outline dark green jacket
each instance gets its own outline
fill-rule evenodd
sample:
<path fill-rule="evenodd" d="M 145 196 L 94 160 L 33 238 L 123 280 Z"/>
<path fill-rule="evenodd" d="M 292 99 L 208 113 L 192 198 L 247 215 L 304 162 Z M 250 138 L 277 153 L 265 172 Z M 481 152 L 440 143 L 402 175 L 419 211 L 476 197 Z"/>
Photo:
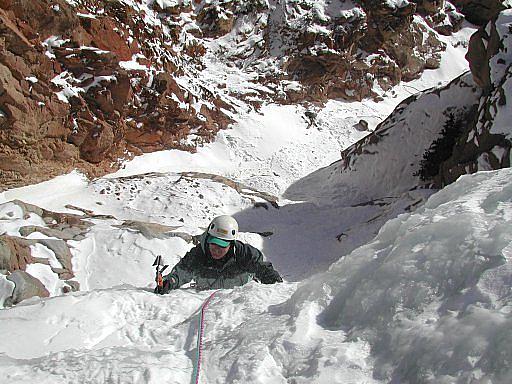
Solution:
<path fill-rule="evenodd" d="M 204 233 L 200 238 L 200 242 L 185 255 L 175 266 L 170 273 L 164 277 L 164 291 L 178 288 L 192 280 L 196 282 L 196 288 L 202 290 L 211 289 L 230 288 L 243 285 L 255 278 L 263 283 L 268 283 L 282 282 L 280 275 L 273 267 L 271 263 L 263 261 L 263 255 L 259 250 L 252 246 L 236 240 L 225 257 L 220 260 L 213 259 L 210 255 L 206 241 L 208 235 Z"/>

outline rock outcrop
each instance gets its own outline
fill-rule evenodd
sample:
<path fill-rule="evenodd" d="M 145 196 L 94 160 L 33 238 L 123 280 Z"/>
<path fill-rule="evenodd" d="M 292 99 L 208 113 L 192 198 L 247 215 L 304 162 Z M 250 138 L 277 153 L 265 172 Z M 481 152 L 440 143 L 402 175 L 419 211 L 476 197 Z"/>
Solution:
<path fill-rule="evenodd" d="M 39 244 L 44 246 L 53 252 L 61 267 L 51 267 L 52 272 L 56 273 L 61 280 L 68 280 L 73 278 L 74 274 L 72 268 L 72 256 L 69 247 L 65 241 L 61 239 L 29 239 L 11 236 L 2 235 L 0 238 L 0 270 L 11 272 L 18 270 L 25 270 L 28 264 L 38 263 L 50 265 L 48 259 L 34 257 L 32 256 L 30 247 Z"/>
<path fill-rule="evenodd" d="M 17 230 L 21 236 L 10 233 L 0 235 L 0 270 L 2 274 L 6 274 L 8 279 L 15 283 L 16 287 L 10 301 L 6 304 L 13 304 L 32 296 L 48 297 L 50 293 L 38 279 L 26 272 L 29 265 L 36 264 L 42 264 L 48 266 L 50 271 L 54 273 L 57 278 L 64 281 L 63 290 L 67 291 L 78 290 L 79 286 L 77 281 L 72 280 L 75 276 L 73 270 L 71 249 L 66 241 L 71 240 L 79 241 L 84 238 L 92 224 L 85 219 L 94 217 L 94 215 L 80 215 L 65 213 L 53 212 L 19 200 L 15 200 L 0 205 L 2 215 L 1 220 L 18 220 L 22 222 L 26 220 L 37 221 L 42 224 L 22 226 Z M 55 263 L 47 258 L 32 254 L 35 246 L 46 248 L 54 257 Z M 26 237 L 36 233 L 44 234 L 41 239 L 36 236 Z M 53 238 L 44 238 L 49 235 Z"/>
<path fill-rule="evenodd" d="M 94 177 L 116 169 L 123 160 L 144 152 L 173 148 L 195 151 L 196 146 L 212 140 L 218 130 L 227 127 L 237 109 L 256 108 L 267 100 L 286 103 L 310 101 L 321 102 L 333 97 L 360 100 L 365 97 L 378 97 L 377 89 L 385 90 L 400 81 L 417 78 L 425 68 L 437 68 L 444 45 L 435 32 L 447 34 L 458 29 L 463 17 L 448 1 L 347 1 L 331 6 L 315 4 L 309 0 L 276 2 L 272 4 L 264 0 L 132 1 L 109 0 L 100 4 L 91 0 L 25 0 L 13 1 L 5 0 L 0 4 L 0 190 L 34 183 L 77 168 Z M 211 56 L 225 65 L 236 67 L 248 74 L 250 91 L 239 89 L 203 74 L 206 65 L 212 62 Z"/>
<path fill-rule="evenodd" d="M 0 5 L 0 128 L 0 189 L 34 183 L 76 168 L 84 170 L 88 175 L 97 176 L 116 168 L 119 160 L 142 152 L 168 148 L 194 148 L 182 143 L 192 128 L 199 137 L 209 139 L 230 120 L 220 108 L 230 109 L 220 99 L 211 94 L 198 95 L 194 90 L 178 85 L 176 78 L 184 70 L 181 62 L 185 56 L 189 67 L 200 66 L 200 56 L 205 52 L 198 39 L 189 39 L 181 46 L 179 41 L 181 28 L 177 23 L 175 11 L 145 9 L 145 2 L 135 2 L 136 7 L 114 0 L 100 6 L 97 2 L 85 0 L 70 2 L 60 0 L 51 2 L 22 0 L 17 2 L 3 1 Z M 198 111 L 191 107 L 192 103 L 203 107 Z M 166 18 L 165 23 L 158 18 Z"/>
<path fill-rule="evenodd" d="M 512 132 L 509 115 L 511 96 L 509 90 L 512 73 L 512 39 L 510 35 L 512 28 L 512 10 L 505 10 L 495 19 L 490 21 L 472 36 L 467 58 L 470 63 L 471 72 L 475 81 L 483 89 L 483 94 L 472 118 L 468 123 L 464 124 L 452 150 L 452 155 L 440 164 L 439 174 L 434 179 L 434 186 L 441 187 L 454 181 L 461 175 L 482 170 L 492 170 L 511 166 Z"/>
<path fill-rule="evenodd" d="M 276 5 L 271 9 L 268 20 L 263 27 L 261 45 L 251 51 L 251 61 L 269 55 L 273 60 L 282 57 L 284 71 L 273 74 L 285 79 L 298 81 L 303 89 L 286 92 L 282 101 L 294 102 L 306 100 L 320 102 L 330 98 L 344 98 L 348 100 L 360 100 L 366 97 L 375 97 L 377 88 L 385 90 L 403 80 L 407 81 L 418 77 L 424 69 L 439 67 L 440 54 L 446 47 L 430 28 L 443 25 L 443 33 L 449 33 L 459 28 L 463 17 L 454 10 L 445 13 L 444 3 L 428 8 L 422 7 L 423 18 L 414 18 L 420 10 L 413 2 L 364 1 L 344 2 L 343 10 L 328 12 L 313 12 L 311 2 L 299 1 Z"/>
<path fill-rule="evenodd" d="M 0 270 L 9 272 L 13 272 L 16 270 L 25 270 L 27 264 L 35 263 L 35 261 L 30 252 L 30 245 L 34 243 L 29 240 L 8 236 L 0 236 Z"/>
<path fill-rule="evenodd" d="M 506 8 L 503 0 L 452 0 L 452 2 L 464 15 L 469 22 L 481 26 L 486 24 L 497 16 L 500 12 Z"/>
<path fill-rule="evenodd" d="M 40 281 L 32 276 L 26 272 L 18 270 L 7 276 L 7 279 L 15 284 L 15 287 L 11 297 L 6 299 L 4 303 L 5 306 L 10 306 L 18 303 L 24 300 L 35 296 L 42 297 L 49 297 L 49 292 Z"/>
<path fill-rule="evenodd" d="M 296 191 L 306 184 L 319 179 L 324 183 L 321 194 L 338 192 L 347 203 L 353 204 L 389 196 L 397 196 L 410 190 L 420 188 L 441 188 L 453 182 L 462 175 L 484 170 L 500 169 L 511 165 L 512 132 L 510 125 L 510 83 L 512 76 L 512 10 L 504 10 L 472 36 L 467 57 L 470 62 L 471 73 L 463 75 L 445 87 L 421 93 L 403 101 L 387 119 L 365 138 L 343 151 L 339 162 L 315 173 L 288 191 L 291 195 L 302 197 Z M 300 191 L 312 196 L 319 191 Z"/>
<path fill-rule="evenodd" d="M 495 20 L 493 20 L 481 28 L 471 36 L 468 50 L 466 57 L 469 63 L 471 71 L 476 83 L 487 93 L 491 90 L 491 84 L 492 84 L 490 68 L 490 59 L 496 55 L 503 47 L 502 36 L 500 36 L 497 30 Z"/>

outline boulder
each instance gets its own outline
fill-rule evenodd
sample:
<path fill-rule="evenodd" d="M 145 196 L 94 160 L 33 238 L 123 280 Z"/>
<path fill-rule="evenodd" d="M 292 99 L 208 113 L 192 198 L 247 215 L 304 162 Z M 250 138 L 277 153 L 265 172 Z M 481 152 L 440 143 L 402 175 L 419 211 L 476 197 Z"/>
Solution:
<path fill-rule="evenodd" d="M 41 282 L 36 278 L 24 271 L 18 270 L 7 276 L 7 279 L 15 284 L 15 287 L 11 297 L 7 299 L 4 304 L 6 305 L 14 305 L 26 299 L 37 296 L 40 297 L 49 297 L 49 292 Z"/>
<path fill-rule="evenodd" d="M 80 286 L 79 282 L 72 280 L 66 280 L 66 284 L 68 285 L 63 287 L 63 292 L 65 293 L 78 291 L 80 290 Z"/>
<path fill-rule="evenodd" d="M 6 235 L 2 235 L 0 238 L 0 270 L 4 270 L 12 272 L 16 270 L 25 270 L 27 264 L 33 263 L 34 259 L 31 254 L 30 245 L 37 243 L 33 240 L 23 239 L 18 237 L 14 237 Z"/>
<path fill-rule="evenodd" d="M 114 143 L 114 132 L 112 126 L 108 123 L 99 121 L 96 124 L 84 121 L 83 124 L 86 124 L 88 133 L 80 147 L 80 153 L 82 158 L 92 163 L 99 163 L 106 158 L 106 156 Z"/>
<path fill-rule="evenodd" d="M 128 45 L 127 40 L 120 35 L 117 31 L 117 25 L 109 18 L 80 18 L 80 23 L 85 30 L 91 37 L 91 45 L 105 51 L 111 51 L 119 60 L 124 61 L 131 60 L 133 54 L 139 51 Z"/>
<path fill-rule="evenodd" d="M 417 11 L 421 14 L 430 15 L 434 15 L 440 12 L 440 11 L 444 10 L 445 5 L 445 1 L 443 0 L 417 0 L 413 1 L 417 4 Z"/>
<path fill-rule="evenodd" d="M 138 221 L 130 220 L 124 222 L 120 225 L 115 226 L 119 228 L 123 228 L 128 229 L 139 232 L 148 239 L 152 239 L 156 238 L 161 239 L 165 239 L 173 236 L 168 234 L 180 227 L 178 226 L 168 226 L 155 223 L 144 222 Z"/>
<path fill-rule="evenodd" d="M 204 6 L 197 16 L 197 21 L 205 36 L 212 37 L 220 37 L 230 32 L 233 27 L 235 21 L 233 12 L 229 9 L 224 9 L 215 4 Z"/>
<path fill-rule="evenodd" d="M 11 297 L 14 290 L 15 284 L 5 278 L 7 277 L 1 274 L 0 275 L 0 308 L 4 307 L 5 301 L 6 299 L 9 299 L 7 304 L 11 301 L 9 298 Z"/>
<path fill-rule="evenodd" d="M 496 17 L 505 7 L 502 0 L 450 0 L 465 16 L 467 20 L 474 24 L 481 26 L 485 26 L 488 22 Z"/>
<path fill-rule="evenodd" d="M 486 91 L 488 91 L 491 84 L 489 60 L 498 52 L 502 43 L 497 31 L 494 23 L 490 23 L 489 28 L 482 27 L 471 36 L 466 59 L 468 60 L 471 72 L 477 84 Z"/>
<path fill-rule="evenodd" d="M 55 256 L 62 266 L 64 268 L 58 269 L 54 268 L 51 269 L 58 274 L 60 279 L 65 280 L 73 278 L 74 276 L 72 269 L 72 255 L 70 251 L 69 247 L 65 241 L 58 239 L 38 239 L 37 242 L 45 246 L 54 252 Z"/>

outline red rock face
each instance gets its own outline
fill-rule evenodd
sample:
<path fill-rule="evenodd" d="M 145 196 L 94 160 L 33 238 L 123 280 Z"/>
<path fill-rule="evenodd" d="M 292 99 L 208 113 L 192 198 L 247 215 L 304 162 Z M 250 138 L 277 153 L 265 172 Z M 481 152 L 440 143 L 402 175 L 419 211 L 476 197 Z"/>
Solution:
<path fill-rule="evenodd" d="M 50 80 L 53 76 L 54 67 L 49 59 L 35 48 L 29 39 L 35 35 L 29 24 L 22 19 L 16 19 L 13 11 L 7 12 L 0 9 L 0 28 L 3 39 L 0 45 L 0 108 L 4 116 L 0 121 L 0 150 L 2 161 L 0 165 L 0 185 L 4 186 L 23 184 L 23 180 L 32 180 L 31 175 L 38 172 L 38 168 L 54 159 L 54 150 L 66 139 L 68 128 L 65 124 L 69 109 L 55 97 Z M 77 149 L 68 154 L 70 159 L 78 155 Z M 50 170 L 49 174 L 59 174 L 62 169 L 55 173 Z M 44 172 L 41 168 L 40 173 Z"/>
<path fill-rule="evenodd" d="M 382 1 L 353 1 L 353 13 L 327 18 L 316 14 L 308 1 L 281 2 L 271 9 L 266 1 L 257 0 L 212 2 L 200 1 L 184 1 L 174 6 L 135 0 L 133 7 L 119 0 L 106 1 L 76 0 L 71 4 L 64 0 L 0 0 L 0 190 L 35 183 L 78 168 L 90 176 L 98 176 L 117 168 L 120 160 L 145 152 L 174 148 L 195 150 L 195 144 L 187 140 L 192 128 L 197 143 L 207 142 L 231 122 L 225 111 L 234 111 L 235 105 L 226 95 L 256 109 L 265 101 L 292 103 L 308 101 L 322 102 L 332 97 L 353 100 L 376 96 L 375 87 L 386 90 L 400 81 L 418 77 L 424 69 L 437 67 L 443 45 L 425 24 L 416 22 L 413 16 L 419 14 L 428 25 L 448 33 L 457 28 L 459 22 L 443 1 L 426 0 L 412 2 L 402 7 L 393 7 Z M 226 88 L 226 84 L 206 84 L 195 77 L 205 67 L 206 38 L 219 38 L 233 31 L 240 33 L 233 38 L 235 51 L 215 52 L 228 65 L 244 68 L 261 63 L 281 63 L 275 71 L 256 72 L 254 82 L 275 89 L 276 93 L 249 94 Z M 299 81 L 301 88 L 284 86 L 291 80 Z M 239 30 L 240 23 L 253 26 L 251 31 Z M 187 78 L 188 84 L 175 81 L 178 77 Z"/>
<path fill-rule="evenodd" d="M 115 169 L 118 159 L 145 151 L 182 147 L 180 140 L 186 138 L 191 126 L 213 132 L 225 126 L 229 119 L 221 113 L 198 117 L 193 109 L 185 110 L 178 107 L 185 99 L 185 92 L 176 83 L 171 75 L 161 71 L 177 72 L 180 59 L 164 42 L 168 38 L 157 23 L 149 26 L 144 21 L 145 14 L 117 1 L 107 2 L 103 8 L 93 1 L 78 1 L 78 6 L 73 7 L 65 1 L 42 1 L 23 0 L 14 2 L 2 1 L 0 5 L 0 133 L 0 190 L 43 180 L 78 167 L 91 176 L 96 176 Z M 154 68 L 148 71 L 123 66 L 122 62 L 130 62 L 135 54 L 139 56 L 138 67 Z M 187 48 L 198 60 L 203 51 L 196 43 Z"/>
<path fill-rule="evenodd" d="M 437 29 L 438 24 L 444 25 L 443 33 L 450 33 L 458 28 L 461 22 L 444 9 L 444 2 L 422 2 L 420 7 L 413 2 L 407 3 L 400 7 L 384 1 L 355 1 L 356 7 L 331 20 L 331 25 L 321 19 L 317 22 L 325 28 L 304 28 L 293 30 L 293 21 L 289 26 L 275 22 L 268 27 L 288 36 L 295 36 L 296 42 L 288 52 L 290 57 L 285 68 L 289 77 L 302 83 L 308 89 L 301 95 L 293 95 L 294 101 L 303 97 L 313 101 L 320 102 L 330 98 L 344 98 L 350 100 L 359 100 L 377 95 L 374 90 L 377 86 L 386 90 L 403 80 L 407 81 L 419 77 L 423 70 L 438 67 L 440 62 L 440 54 L 446 47 L 429 27 Z M 301 2 L 299 1 L 283 18 L 290 18 L 295 14 L 300 14 Z M 421 23 L 413 17 L 421 13 L 424 17 Z M 302 27 L 302 21 L 294 23 Z"/>

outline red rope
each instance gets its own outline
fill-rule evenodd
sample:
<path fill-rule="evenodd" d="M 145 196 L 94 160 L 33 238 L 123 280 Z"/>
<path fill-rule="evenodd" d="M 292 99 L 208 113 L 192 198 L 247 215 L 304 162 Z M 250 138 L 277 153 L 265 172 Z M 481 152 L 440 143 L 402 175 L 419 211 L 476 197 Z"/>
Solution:
<path fill-rule="evenodd" d="M 205 325 L 205 316 L 206 310 L 211 300 L 218 291 L 215 291 L 208 297 L 202 305 L 199 320 L 198 334 L 197 347 L 197 361 L 195 373 L 195 384 L 199 384 L 199 375 L 201 363 L 203 352 L 203 341 Z"/>

